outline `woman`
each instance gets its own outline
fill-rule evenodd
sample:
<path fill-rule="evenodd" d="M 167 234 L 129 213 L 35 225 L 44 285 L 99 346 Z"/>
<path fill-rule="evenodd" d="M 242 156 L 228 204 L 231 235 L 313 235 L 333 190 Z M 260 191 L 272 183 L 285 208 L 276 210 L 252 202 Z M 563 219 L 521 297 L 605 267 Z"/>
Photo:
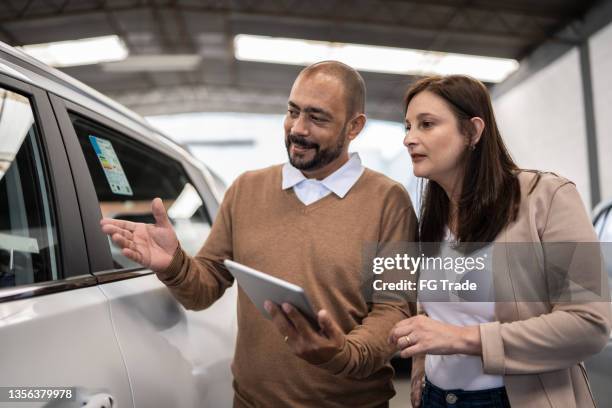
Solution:
<path fill-rule="evenodd" d="M 399 322 L 391 332 L 389 340 L 397 346 L 404 358 L 413 358 L 412 401 L 414 407 L 581 407 L 594 406 L 582 360 L 602 349 L 608 340 L 611 318 L 607 280 L 601 280 L 600 263 L 580 264 L 581 279 L 599 284 L 598 296 L 575 302 L 552 295 L 549 275 L 532 272 L 533 262 L 508 250 L 501 264 L 507 266 L 506 275 L 495 272 L 495 298 L 488 302 L 441 302 L 425 301 L 419 292 L 420 308 L 425 313 Z M 520 170 L 510 156 L 500 136 L 487 89 L 480 81 L 464 76 L 422 78 L 409 89 L 405 98 L 406 134 L 404 141 L 412 158 L 415 176 L 429 179 L 423 197 L 417 240 L 421 242 L 488 243 L 498 245 L 513 243 L 531 243 L 544 248 L 546 243 L 592 243 L 597 241 L 588 216 L 573 183 L 554 174 Z M 525 291 L 543 287 L 542 298 L 523 298 Z M 497 286 L 507 278 L 507 284 L 502 291 Z"/>

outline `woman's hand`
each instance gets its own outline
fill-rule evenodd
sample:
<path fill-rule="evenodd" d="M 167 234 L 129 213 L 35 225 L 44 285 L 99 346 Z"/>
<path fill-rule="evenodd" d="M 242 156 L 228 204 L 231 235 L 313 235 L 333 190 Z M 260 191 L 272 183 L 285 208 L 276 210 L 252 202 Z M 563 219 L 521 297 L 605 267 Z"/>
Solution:
<path fill-rule="evenodd" d="M 401 321 L 394 326 L 390 333 L 389 342 L 396 345 L 402 358 L 408 358 L 417 355 L 424 354 L 443 355 L 458 354 L 481 355 L 482 351 L 479 326 L 458 326 L 440 322 L 423 315 L 419 315 Z"/>
<path fill-rule="evenodd" d="M 423 389 L 425 385 L 425 355 L 420 355 L 412 357 L 411 384 L 411 402 L 413 408 L 420 408 L 422 401 L 422 395 Z"/>

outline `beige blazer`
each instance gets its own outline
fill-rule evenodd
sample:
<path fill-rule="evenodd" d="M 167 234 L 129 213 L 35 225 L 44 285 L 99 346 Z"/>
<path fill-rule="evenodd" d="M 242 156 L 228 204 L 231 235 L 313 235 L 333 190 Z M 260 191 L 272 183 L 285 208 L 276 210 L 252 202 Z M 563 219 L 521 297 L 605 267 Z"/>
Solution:
<path fill-rule="evenodd" d="M 574 184 L 566 179 L 552 174 L 543 174 L 534 188 L 535 173 L 524 171 L 519 174 L 521 189 L 521 202 L 517 219 L 503 230 L 495 240 L 495 251 L 504 248 L 505 256 L 495 253 L 494 276 L 497 303 L 495 310 L 497 321 L 480 325 L 483 367 L 486 374 L 503 375 L 511 407 L 558 408 L 591 407 L 595 405 L 582 361 L 601 350 L 608 342 L 612 315 L 607 278 L 601 264 L 601 258 L 593 254 L 593 245 L 583 245 L 573 252 L 566 246 L 548 243 L 595 243 L 597 239 L 589 217 Z M 571 292 L 571 296 L 552 296 L 555 300 L 550 300 L 547 291 L 551 286 L 550 279 L 534 259 L 542 260 L 542 246 L 556 252 L 560 248 L 569 254 L 567 261 L 572 279 L 572 286 L 560 291 L 555 289 L 555 294 L 591 286 L 601 291 L 599 298 L 591 292 L 585 296 Z M 534 256 L 517 256 L 517 243 L 532 243 Z M 422 375 L 424 358 L 414 360 L 414 375 Z M 518 251 L 524 251 L 529 245 L 520 244 Z M 505 268 L 504 273 L 499 273 L 499 268 Z M 543 299 L 533 294 L 544 294 Z"/>

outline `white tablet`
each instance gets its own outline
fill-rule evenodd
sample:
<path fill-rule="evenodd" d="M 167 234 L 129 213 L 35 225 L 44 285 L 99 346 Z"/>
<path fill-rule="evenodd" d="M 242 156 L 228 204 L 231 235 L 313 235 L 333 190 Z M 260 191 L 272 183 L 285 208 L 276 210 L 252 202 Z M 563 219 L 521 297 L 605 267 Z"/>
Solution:
<path fill-rule="evenodd" d="M 246 293 L 254 304 L 267 319 L 271 319 L 264 307 L 265 300 L 269 300 L 280 306 L 283 302 L 291 304 L 295 307 L 318 329 L 317 317 L 304 291 L 301 287 L 278 278 L 271 276 L 239 263 L 229 260 L 225 260 L 224 264 L 237 281 L 240 286 Z"/>

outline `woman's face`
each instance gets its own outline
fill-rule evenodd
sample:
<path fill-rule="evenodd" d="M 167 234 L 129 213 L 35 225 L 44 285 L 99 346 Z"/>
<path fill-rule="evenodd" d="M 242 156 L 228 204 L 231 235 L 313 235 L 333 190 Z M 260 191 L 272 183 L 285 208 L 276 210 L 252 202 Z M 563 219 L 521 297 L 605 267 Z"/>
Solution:
<path fill-rule="evenodd" d="M 414 175 L 418 177 L 423 177 L 435 181 L 444 186 L 449 186 L 457 181 L 462 160 L 468 144 L 468 138 L 460 133 L 458 120 L 444 99 L 429 91 L 422 91 L 412 98 L 408 106 L 405 119 L 406 123 L 406 135 L 404 139 L 404 144 L 408 149 L 412 159 Z"/>

